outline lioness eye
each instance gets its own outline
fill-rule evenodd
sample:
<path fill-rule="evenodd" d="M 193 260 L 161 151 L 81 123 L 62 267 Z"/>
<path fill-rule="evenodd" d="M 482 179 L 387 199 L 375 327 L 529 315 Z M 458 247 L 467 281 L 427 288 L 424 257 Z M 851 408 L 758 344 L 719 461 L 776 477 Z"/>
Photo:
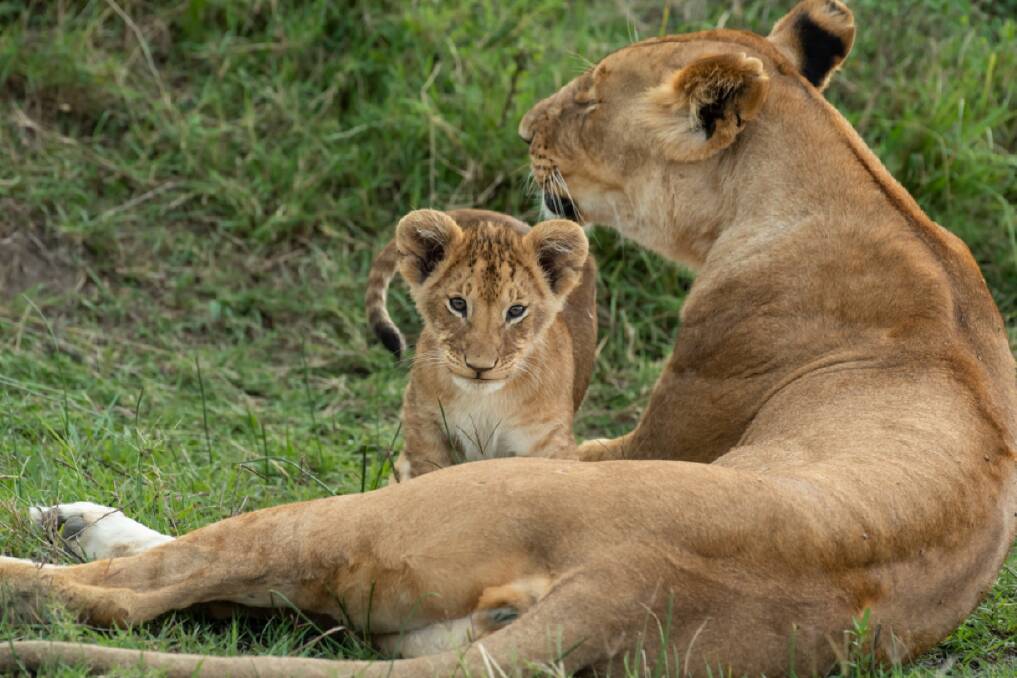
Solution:
<path fill-rule="evenodd" d="M 461 297 L 453 297 L 448 300 L 448 306 L 451 311 L 463 317 L 466 317 L 467 307 L 467 301 Z"/>
<path fill-rule="evenodd" d="M 525 314 L 526 310 L 525 306 L 519 304 L 515 304 L 508 308 L 506 314 L 507 320 L 513 320 L 521 318 Z"/>

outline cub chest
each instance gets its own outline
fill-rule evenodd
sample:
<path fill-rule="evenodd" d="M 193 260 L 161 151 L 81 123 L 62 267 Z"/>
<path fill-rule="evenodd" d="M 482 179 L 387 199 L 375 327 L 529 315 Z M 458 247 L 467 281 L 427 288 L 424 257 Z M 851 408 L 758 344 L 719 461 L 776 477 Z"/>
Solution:
<path fill-rule="evenodd" d="M 500 457 L 527 456 L 550 428 L 545 425 L 534 424 L 531 417 L 527 417 L 496 394 L 479 394 L 467 394 L 442 408 L 444 414 L 442 425 L 451 442 L 462 454 L 462 461 L 475 461 Z"/>

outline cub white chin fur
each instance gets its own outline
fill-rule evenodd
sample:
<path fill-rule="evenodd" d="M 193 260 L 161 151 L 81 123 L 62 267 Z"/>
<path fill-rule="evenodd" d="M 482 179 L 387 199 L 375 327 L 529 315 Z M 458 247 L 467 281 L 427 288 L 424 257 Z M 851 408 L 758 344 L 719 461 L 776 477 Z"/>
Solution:
<path fill-rule="evenodd" d="M 465 378 L 457 375 L 453 375 L 453 383 L 462 390 L 470 394 L 487 395 L 499 391 L 505 384 L 505 380 L 481 380 Z"/>

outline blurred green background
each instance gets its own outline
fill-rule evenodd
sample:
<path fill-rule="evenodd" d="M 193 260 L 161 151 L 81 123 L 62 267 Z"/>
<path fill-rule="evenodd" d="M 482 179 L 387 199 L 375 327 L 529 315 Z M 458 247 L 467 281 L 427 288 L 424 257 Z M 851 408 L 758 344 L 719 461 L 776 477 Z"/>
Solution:
<path fill-rule="evenodd" d="M 406 371 L 368 337 L 360 304 L 368 266 L 400 215 L 415 207 L 483 206 L 535 219 L 538 200 L 526 191 L 527 151 L 514 132 L 521 113 L 609 51 L 636 39 L 715 26 L 767 30 L 793 3 L 775 0 L 564 2 L 558 0 L 442 2 L 210 0 L 0 2 L 0 520 L 0 552 L 59 559 L 24 523 L 28 503 L 89 499 L 117 506 L 157 528 L 177 533 L 243 510 L 292 500 L 372 488 L 385 474 L 385 458 L 400 446 L 398 408 Z M 1017 112 L 1017 2 L 855 0 L 858 41 L 827 94 L 933 218 L 969 243 L 1017 342 Z M 577 426 L 581 435 L 611 435 L 631 429 L 674 338 L 690 274 L 598 228 L 591 237 L 600 265 L 601 359 Z M 49 627 L 0 623 L 0 639 L 38 635 L 191 651 L 365 655 L 356 637 L 320 634 L 301 618 L 258 623 L 173 617 L 131 632 L 98 632 L 59 618 Z M 1017 662 L 1017 559 L 1012 558 L 994 592 L 963 628 L 909 671 L 1013 675 Z M 407 296 L 400 290 L 390 304 L 397 321 L 412 334 L 418 325 Z M 840 672 L 870 676 L 874 668 L 850 658 Z"/>

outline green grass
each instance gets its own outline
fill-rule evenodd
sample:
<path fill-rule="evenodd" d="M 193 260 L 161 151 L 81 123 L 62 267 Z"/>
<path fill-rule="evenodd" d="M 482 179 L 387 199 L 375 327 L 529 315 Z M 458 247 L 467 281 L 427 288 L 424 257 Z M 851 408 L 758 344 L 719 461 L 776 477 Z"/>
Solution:
<path fill-rule="evenodd" d="M 0 262 L 0 525 L 0 553 L 59 558 L 24 524 L 29 503 L 84 499 L 115 505 L 157 529 L 179 533 L 244 510 L 375 486 L 398 439 L 398 408 L 406 371 L 366 337 L 360 300 L 369 262 L 399 216 L 414 207 L 480 205 L 534 219 L 537 206 L 525 189 L 527 158 L 514 129 L 523 111 L 608 51 L 636 38 L 721 24 L 766 32 L 790 1 L 694 2 L 563 3 L 556 0 L 488 0 L 471 4 L 310 1 L 289 3 L 230 0 L 0 3 Z M 828 94 L 931 215 L 969 242 L 1017 342 L 1017 22 L 1014 2 L 855 0 L 860 39 Z M 580 435 L 613 435 L 631 429 L 673 340 L 690 274 L 600 229 L 592 239 L 601 267 L 601 360 L 578 426 Z M 178 615 L 128 631 L 99 631 L 57 617 L 48 626 L 0 623 L 0 638 L 49 637 L 191 652 L 370 656 L 361 643 L 294 618 L 257 622 Z M 989 597 L 938 649 L 893 675 L 1012 675 L 1017 668 L 1017 552 Z M 400 291 L 390 305 L 401 326 L 417 327 L 408 297 Z M 882 674 L 853 651 L 840 672 L 854 677 Z M 70 667 L 51 675 L 81 675 Z"/>

